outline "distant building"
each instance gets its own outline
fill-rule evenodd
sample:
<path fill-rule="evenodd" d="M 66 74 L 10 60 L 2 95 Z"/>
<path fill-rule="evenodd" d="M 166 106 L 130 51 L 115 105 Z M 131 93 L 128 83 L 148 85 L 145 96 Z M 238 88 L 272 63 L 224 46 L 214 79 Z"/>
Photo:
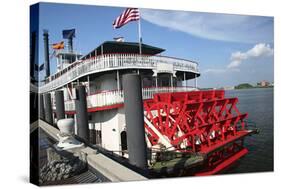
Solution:
<path fill-rule="evenodd" d="M 266 87 L 270 86 L 270 82 L 269 82 L 265 80 L 262 81 L 257 83 L 257 86 L 262 87 Z"/>

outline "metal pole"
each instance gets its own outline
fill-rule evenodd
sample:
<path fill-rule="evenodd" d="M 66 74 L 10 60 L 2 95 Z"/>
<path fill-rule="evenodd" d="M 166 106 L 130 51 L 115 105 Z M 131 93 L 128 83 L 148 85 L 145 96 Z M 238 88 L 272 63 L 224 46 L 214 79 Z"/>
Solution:
<path fill-rule="evenodd" d="M 197 88 L 197 78 L 195 73 L 195 88 Z"/>
<path fill-rule="evenodd" d="M 90 76 L 88 74 L 87 78 L 88 82 L 88 95 L 90 95 Z"/>
<path fill-rule="evenodd" d="M 89 140 L 89 130 L 88 121 L 87 104 L 86 95 L 85 86 L 81 85 L 75 88 L 76 97 L 75 102 L 76 115 L 77 131 L 77 135 L 83 139 L 87 141 Z"/>
<path fill-rule="evenodd" d="M 186 73 L 184 71 L 184 80 L 185 88 L 187 88 L 186 81 Z"/>
<path fill-rule="evenodd" d="M 61 70 L 61 66 L 59 61 L 59 57 L 56 56 L 56 59 L 57 69 L 60 68 Z"/>
<path fill-rule="evenodd" d="M 119 70 L 117 70 L 117 86 L 118 92 L 120 89 L 120 81 Z"/>
<path fill-rule="evenodd" d="M 123 76 L 124 101 L 125 113 L 126 124 L 127 136 L 128 151 L 129 155 L 129 161 L 131 164 L 141 168 L 147 168 L 147 150 L 145 138 L 144 121 L 143 105 L 142 94 L 141 80 L 139 75 L 135 74 L 127 74 Z"/>
<path fill-rule="evenodd" d="M 170 81 L 171 79 L 170 83 L 171 81 L 171 88 L 173 88 L 173 74 L 171 74 Z"/>
<path fill-rule="evenodd" d="M 39 118 L 43 120 L 45 120 L 45 116 L 44 103 L 43 94 L 39 94 Z"/>
<path fill-rule="evenodd" d="M 173 74 L 171 74 L 170 81 L 171 79 L 170 83 L 171 81 L 171 91 L 173 92 L 174 91 L 173 86 Z"/>
<path fill-rule="evenodd" d="M 55 95 L 56 107 L 56 111 L 57 121 L 61 119 L 65 119 L 65 112 L 64 97 L 63 91 L 59 90 L 60 91 L 55 91 Z"/>
<path fill-rule="evenodd" d="M 47 29 L 46 31 L 45 29 L 43 34 L 44 44 L 44 48 L 45 54 L 44 52 L 45 58 L 45 66 L 44 64 L 46 73 L 45 77 L 48 78 L 50 75 L 50 69 L 49 54 L 49 37 Z"/>
<path fill-rule="evenodd" d="M 139 18 L 138 23 L 138 27 L 139 41 L 139 52 L 141 56 L 142 53 L 142 42 L 141 29 L 141 23 Z"/>
<path fill-rule="evenodd" d="M 96 144 L 96 134 L 94 128 L 94 124 L 93 123 L 89 123 L 89 142 L 92 144 Z"/>
<path fill-rule="evenodd" d="M 60 55 L 58 51 L 59 56 L 58 54 L 58 57 L 57 58 L 59 63 L 58 63 L 61 68 L 62 66 L 62 56 L 61 53 Z"/>
<path fill-rule="evenodd" d="M 75 119 L 74 127 L 74 131 L 75 135 L 78 135 L 77 123 L 76 119 L 77 121 L 77 117 L 75 113 L 74 115 L 74 121 Z"/>
<path fill-rule="evenodd" d="M 34 69 L 35 65 L 36 57 L 35 59 L 36 55 L 35 57 L 36 47 L 36 32 L 32 32 L 31 39 L 31 43 L 30 58 L 30 77 L 34 79 L 35 79 Z M 40 70 L 38 67 L 38 71 L 37 75 L 39 75 Z M 39 65 L 38 66 L 39 68 Z"/>
<path fill-rule="evenodd" d="M 45 95 L 44 93 L 44 99 L 45 115 L 45 121 L 50 124 L 53 125 L 53 121 L 52 106 L 51 99 L 51 95 L 50 93 L 46 93 Z"/>

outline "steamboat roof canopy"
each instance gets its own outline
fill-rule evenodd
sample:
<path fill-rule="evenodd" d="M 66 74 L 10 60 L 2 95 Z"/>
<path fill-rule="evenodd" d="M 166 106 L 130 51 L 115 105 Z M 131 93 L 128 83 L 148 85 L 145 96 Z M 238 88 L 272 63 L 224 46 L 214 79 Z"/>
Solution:
<path fill-rule="evenodd" d="M 103 54 L 118 53 L 128 53 L 135 54 L 139 53 L 139 43 L 135 42 L 126 42 L 110 41 L 106 41 L 100 45 L 82 58 L 82 60 L 99 55 Z M 166 50 L 158 47 L 151 46 L 143 43 L 142 44 L 142 52 L 143 54 L 152 55 L 156 55 Z"/>

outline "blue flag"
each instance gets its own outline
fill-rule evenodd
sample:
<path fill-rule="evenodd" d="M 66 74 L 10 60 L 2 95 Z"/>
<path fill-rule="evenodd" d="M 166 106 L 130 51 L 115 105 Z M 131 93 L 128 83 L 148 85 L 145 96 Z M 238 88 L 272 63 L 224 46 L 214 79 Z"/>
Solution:
<path fill-rule="evenodd" d="M 71 29 L 67 30 L 63 30 L 62 32 L 64 40 L 65 39 L 67 39 L 75 37 L 75 29 Z"/>

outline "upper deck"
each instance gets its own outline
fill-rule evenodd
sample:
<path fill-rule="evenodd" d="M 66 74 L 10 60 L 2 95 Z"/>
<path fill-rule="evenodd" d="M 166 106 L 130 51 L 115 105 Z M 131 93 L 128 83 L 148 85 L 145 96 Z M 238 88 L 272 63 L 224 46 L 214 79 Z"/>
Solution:
<path fill-rule="evenodd" d="M 75 80 L 87 75 L 96 73 L 114 70 L 127 69 L 150 69 L 158 73 L 165 72 L 172 73 L 178 71 L 190 72 L 194 73 L 199 74 L 198 65 L 197 63 L 192 61 L 181 59 L 163 56 L 156 55 L 150 56 L 152 55 L 128 54 L 103 54 L 87 59 L 83 60 L 79 60 L 75 62 L 66 68 L 47 78 L 46 82 L 47 83 L 40 87 L 40 92 L 42 93 L 54 90 Z"/>
<path fill-rule="evenodd" d="M 159 73 L 170 73 L 175 75 L 177 71 L 192 73 L 199 76 L 198 63 L 193 61 L 171 57 L 163 56 L 158 54 L 164 51 L 164 49 L 144 44 L 142 44 L 142 48 L 143 54 L 138 54 L 139 48 L 138 43 L 128 42 L 122 42 L 106 41 L 100 45 L 92 51 L 81 58 L 75 61 L 67 66 L 56 73 L 46 78 L 45 84 L 40 87 L 40 92 L 43 93 L 55 90 L 73 81 L 85 76 L 102 72 L 106 72 L 116 70 L 132 69 L 145 70 L 152 70 L 155 76 Z"/>

